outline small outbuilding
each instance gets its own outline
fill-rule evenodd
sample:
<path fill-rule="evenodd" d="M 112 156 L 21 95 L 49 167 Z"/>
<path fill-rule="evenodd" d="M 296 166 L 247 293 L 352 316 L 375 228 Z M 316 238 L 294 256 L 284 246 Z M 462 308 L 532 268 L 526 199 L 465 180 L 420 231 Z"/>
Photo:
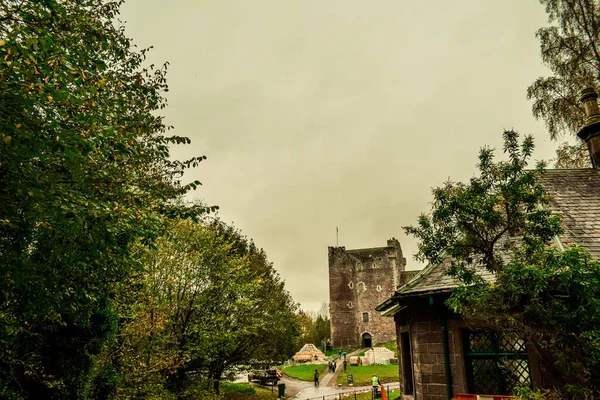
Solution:
<path fill-rule="evenodd" d="M 403 400 L 449 400 L 460 393 L 509 395 L 518 386 L 525 385 L 537 388 L 553 387 L 551 365 L 545 365 L 531 344 L 508 332 L 491 332 L 475 330 L 468 326 L 461 316 L 449 309 L 445 303 L 457 283 L 447 274 L 448 266 L 443 264 L 429 265 L 406 284 L 398 288 L 392 297 L 375 308 L 383 315 L 394 318 L 399 351 L 400 385 Z M 557 248 L 564 249 L 576 245 L 583 246 L 596 261 L 600 260 L 600 112 L 596 102 L 597 94 L 588 90 L 584 97 L 587 116 L 586 125 L 577 135 L 587 143 L 593 168 L 587 169 L 563 169 L 547 170 L 535 177 L 552 198 L 549 208 L 551 212 L 563 215 L 564 233 L 555 239 Z M 482 268 L 480 273 L 485 280 L 493 281 L 495 276 Z"/>
<path fill-rule="evenodd" d="M 362 359 L 362 365 L 385 364 L 390 364 L 390 360 L 395 359 L 394 353 L 390 350 L 386 348 L 382 347 L 376 347 L 365 352 L 364 356 Z"/>
<path fill-rule="evenodd" d="M 305 344 L 301 349 L 301 350 L 294 355 L 293 358 L 296 363 L 305 363 L 324 362 L 325 358 L 324 353 L 319 350 L 314 344 Z"/>

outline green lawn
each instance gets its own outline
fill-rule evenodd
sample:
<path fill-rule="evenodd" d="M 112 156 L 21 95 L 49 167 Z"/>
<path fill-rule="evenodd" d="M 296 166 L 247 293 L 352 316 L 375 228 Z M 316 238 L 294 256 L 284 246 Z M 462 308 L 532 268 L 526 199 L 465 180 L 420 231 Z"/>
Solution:
<path fill-rule="evenodd" d="M 340 350 L 342 353 L 345 352 L 348 354 L 349 354 L 359 349 L 360 348 L 352 348 L 348 349 L 333 349 L 327 350 L 324 354 L 328 357 L 339 355 Z"/>
<path fill-rule="evenodd" d="M 355 386 L 370 385 L 373 374 L 376 374 L 382 384 L 396 382 L 399 380 L 399 372 L 398 365 L 382 365 L 358 366 L 352 366 L 348 363 L 346 372 L 343 371 L 343 366 L 336 383 L 348 386 L 347 375 L 352 373 Z"/>
<path fill-rule="evenodd" d="M 313 381 L 315 368 L 318 370 L 321 378 L 325 375 L 327 368 L 327 364 L 302 364 L 304 365 L 299 365 L 283 368 L 283 372 L 290 377 L 298 379 L 304 381 Z"/>
<path fill-rule="evenodd" d="M 256 393 L 255 387 L 248 383 L 241 383 L 225 382 L 221 384 L 221 391 L 224 395 L 233 394 L 237 394 L 252 395 Z"/>

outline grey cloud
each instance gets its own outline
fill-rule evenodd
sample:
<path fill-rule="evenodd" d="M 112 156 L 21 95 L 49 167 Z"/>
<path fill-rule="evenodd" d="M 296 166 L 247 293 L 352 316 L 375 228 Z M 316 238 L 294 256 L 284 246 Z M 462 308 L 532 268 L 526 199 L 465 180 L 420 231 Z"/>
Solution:
<path fill-rule="evenodd" d="M 122 19 L 127 20 L 127 32 L 140 47 L 154 45 L 150 62 L 169 61 L 169 107 L 163 112 L 178 134 L 191 136 L 193 145 L 173 149 L 178 158 L 207 154 L 208 162 L 190 173 L 188 179 L 200 179 L 204 184 L 196 194 L 210 204 L 219 204 L 222 219 L 232 221 L 266 250 L 295 299 L 305 308 L 316 310 L 328 297 L 327 245 L 335 245 L 335 225 L 340 226 L 340 244 L 350 248 L 382 246 L 391 235 L 399 238 L 411 269 L 422 267 L 410 258 L 417 246 L 412 238 L 403 235 L 401 226 L 415 223 L 418 214 L 429 209 L 430 189 L 448 178 L 467 180 L 474 171 L 478 149 L 483 145 L 500 146 L 502 129 L 509 128 L 536 135 L 537 158 L 552 158 L 555 144 L 547 141 L 543 125 L 533 119 L 524 89 L 537 77 L 545 74 L 534 32 L 547 22 L 543 9 L 537 2 L 519 0 L 407 1 L 311 0 L 267 1 L 129 0 L 122 9 Z"/>

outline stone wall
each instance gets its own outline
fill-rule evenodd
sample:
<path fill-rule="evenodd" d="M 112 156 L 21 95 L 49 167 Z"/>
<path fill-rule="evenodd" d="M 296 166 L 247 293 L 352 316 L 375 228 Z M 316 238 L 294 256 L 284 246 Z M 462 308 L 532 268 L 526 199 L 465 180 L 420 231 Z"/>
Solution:
<path fill-rule="evenodd" d="M 463 332 L 470 329 L 461 317 L 447 309 L 443 304 L 446 297 L 435 296 L 416 298 L 409 303 L 409 307 L 402 310 L 394 316 L 396 326 L 399 349 L 400 388 L 403 395 L 403 400 L 447 400 L 446 372 L 444 361 L 443 329 L 443 319 L 445 315 L 448 338 L 448 351 L 452 393 L 453 397 L 460 393 L 468 393 L 462 338 Z M 412 355 L 411 363 L 414 389 L 412 395 L 407 395 L 408 391 L 406 387 L 407 373 L 403 360 L 408 351 L 403 348 L 402 334 L 408 334 Z M 531 380 L 534 387 L 542 387 L 542 373 L 535 351 L 530 346 L 529 351 L 529 359 Z"/>
<path fill-rule="evenodd" d="M 402 348 L 401 333 L 409 333 L 412 356 L 413 383 L 414 387 L 412 396 L 404 395 L 403 399 L 436 400 L 447 400 L 446 373 L 444 363 L 444 354 L 441 312 L 440 304 L 429 305 L 427 297 L 418 306 L 411 306 L 409 310 L 396 314 L 395 318 L 397 326 L 399 349 L 400 383 L 402 393 L 407 393 L 406 386 L 405 369 L 402 361 L 408 349 Z M 466 380 L 464 376 L 464 367 L 460 329 L 463 323 L 458 317 L 450 313 L 447 317 L 448 346 L 452 391 L 453 395 L 460 393 L 466 393 Z"/>
<path fill-rule="evenodd" d="M 330 310 L 332 344 L 334 348 L 347 347 L 358 347 L 362 345 L 362 338 L 365 333 L 371 335 L 374 344 L 390 341 L 395 338 L 395 327 L 392 318 L 382 317 L 374 308 L 389 298 L 395 291 L 398 285 L 407 279 L 410 274 L 403 274 L 406 262 L 399 243 L 396 239 L 390 239 L 385 247 L 367 249 L 347 250 L 343 247 L 329 247 Z M 368 317 L 368 321 L 364 322 L 364 312 Z"/>

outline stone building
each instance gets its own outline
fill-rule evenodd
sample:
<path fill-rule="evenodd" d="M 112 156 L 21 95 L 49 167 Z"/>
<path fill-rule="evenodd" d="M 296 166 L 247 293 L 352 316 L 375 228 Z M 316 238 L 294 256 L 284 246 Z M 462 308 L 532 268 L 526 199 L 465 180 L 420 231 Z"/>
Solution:
<path fill-rule="evenodd" d="M 328 251 L 329 267 L 330 301 L 331 339 L 333 348 L 364 347 L 371 347 L 376 344 L 389 341 L 395 339 L 395 333 L 394 322 L 388 318 L 382 318 L 374 308 L 379 304 L 391 296 L 399 285 L 407 281 L 407 276 L 413 274 L 404 271 L 406 260 L 403 256 L 400 244 L 396 239 L 387 240 L 387 247 L 347 250 L 343 247 L 329 247 Z"/>
<path fill-rule="evenodd" d="M 460 316 L 454 313 L 444 303 L 457 283 L 447 274 L 448 262 L 436 265 L 428 265 L 407 283 L 396 290 L 395 294 L 376 308 L 384 316 L 393 317 L 396 325 L 400 375 L 400 388 L 403 400 L 450 400 L 458 393 L 496 394 L 501 395 L 510 394 L 517 385 L 529 385 L 535 388 L 550 388 L 554 386 L 552 365 L 544 364 L 531 344 L 506 332 L 493 332 L 471 329 Z M 562 214 L 564 233 L 554 239 L 556 247 L 563 250 L 575 245 L 585 248 L 595 261 L 600 261 L 600 161 L 600 109 L 597 103 L 597 94 L 591 90 L 586 90 L 582 99 L 587 116 L 586 124 L 577 135 L 587 144 L 593 168 L 546 170 L 535 178 L 552 198 L 548 207 L 551 212 Z M 494 275 L 481 268 L 479 272 L 486 281 L 494 281 Z"/>

